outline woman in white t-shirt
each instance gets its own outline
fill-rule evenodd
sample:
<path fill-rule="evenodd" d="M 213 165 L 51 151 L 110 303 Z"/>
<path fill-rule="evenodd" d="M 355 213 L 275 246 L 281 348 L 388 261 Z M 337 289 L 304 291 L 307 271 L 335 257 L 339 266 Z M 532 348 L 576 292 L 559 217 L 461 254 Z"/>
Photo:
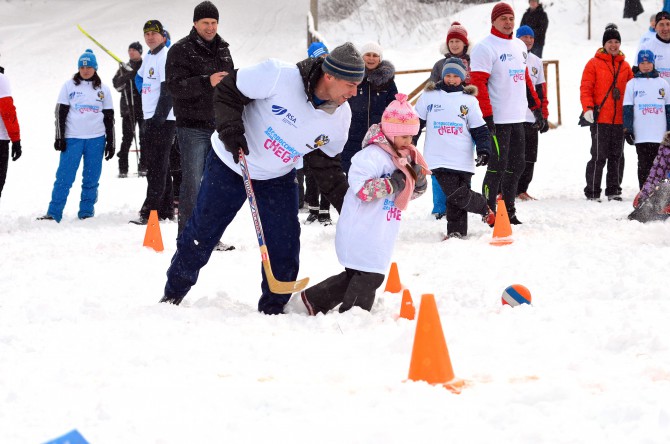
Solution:
<path fill-rule="evenodd" d="M 101 173 L 103 153 L 106 160 L 110 160 L 115 153 L 113 104 L 109 88 L 103 84 L 97 73 L 97 59 L 90 48 L 78 58 L 78 72 L 64 84 L 58 97 L 56 109 L 56 135 L 54 147 L 60 154 L 59 165 L 47 214 L 37 219 L 61 221 L 67 198 L 83 157 L 82 188 L 78 219 L 86 219 L 94 216 L 94 206 L 97 201 L 99 180 Z"/>
<path fill-rule="evenodd" d="M 353 156 L 348 176 L 349 188 L 345 197 L 336 232 L 336 250 L 339 262 L 345 267 L 345 271 L 301 292 L 300 296 L 310 315 L 327 312 L 340 305 L 339 312 L 344 312 L 355 306 L 370 311 L 375 299 L 375 292 L 382 284 L 390 262 L 402 215 L 410 200 L 424 193 L 427 187 L 425 172 L 429 171 L 426 163 L 421 155 L 412 144 L 412 139 L 419 129 L 419 117 L 404 94 L 397 94 L 396 99 L 385 109 L 380 124 L 372 124 L 363 141 L 364 148 Z"/>

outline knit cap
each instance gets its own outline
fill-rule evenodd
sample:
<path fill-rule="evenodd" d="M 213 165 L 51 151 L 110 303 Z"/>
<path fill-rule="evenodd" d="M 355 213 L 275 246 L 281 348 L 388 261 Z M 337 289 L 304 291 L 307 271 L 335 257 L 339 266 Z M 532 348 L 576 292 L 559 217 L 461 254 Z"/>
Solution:
<path fill-rule="evenodd" d="M 362 46 L 360 51 L 361 55 L 363 55 L 367 53 L 372 53 L 377 54 L 380 58 L 381 61 L 383 58 L 383 49 L 378 43 L 371 41 L 369 42 L 368 42 Z"/>
<path fill-rule="evenodd" d="M 382 131 L 389 141 L 393 142 L 395 136 L 416 135 L 419 131 L 420 124 L 418 115 L 411 104 L 407 100 L 407 95 L 399 93 L 395 95 L 396 100 L 392 101 L 385 109 L 381 120 L 381 127 Z"/>
<path fill-rule="evenodd" d="M 97 71 L 98 67 L 97 61 L 96 57 L 91 49 L 86 49 L 86 51 L 79 57 L 78 62 L 78 68 L 87 67 L 91 67 Z"/>
<path fill-rule="evenodd" d="M 164 29 L 163 26 L 160 21 L 156 20 L 149 20 L 144 24 L 143 29 L 143 33 L 152 32 L 156 32 L 162 34 Z"/>
<path fill-rule="evenodd" d="M 138 41 L 131 43 L 128 48 L 130 49 L 131 48 L 137 50 L 141 55 L 143 52 L 143 48 L 140 42 Z"/>
<path fill-rule="evenodd" d="M 322 67 L 324 72 L 342 80 L 357 82 L 361 82 L 365 74 L 365 65 L 361 56 L 352 43 L 347 42 L 333 49 L 324 60 Z"/>
<path fill-rule="evenodd" d="M 194 8 L 193 22 L 196 22 L 200 20 L 205 18 L 214 19 L 218 22 L 219 18 L 219 14 L 218 10 L 214 4 L 209 1 L 203 1 Z"/>
<path fill-rule="evenodd" d="M 464 81 L 467 75 L 467 71 L 461 59 L 455 57 L 451 57 L 446 60 L 443 66 L 442 73 L 442 79 L 448 74 L 454 74 L 459 76 L 462 81 Z"/>
<path fill-rule="evenodd" d="M 670 20 L 670 13 L 666 11 L 661 11 L 656 14 L 655 20 L 656 26 L 662 20 Z"/>
<path fill-rule="evenodd" d="M 620 42 L 621 42 L 621 38 L 617 25 L 616 25 L 612 23 L 608 24 L 605 31 L 603 35 L 602 43 L 603 47 L 607 41 L 614 39 Z"/>
<path fill-rule="evenodd" d="M 462 41 L 466 45 L 468 45 L 468 41 L 467 36 L 468 34 L 466 29 L 460 23 L 456 21 L 457 22 L 453 22 L 449 29 L 446 39 L 447 46 L 450 39 L 458 39 Z"/>
<path fill-rule="evenodd" d="M 495 22 L 496 19 L 505 14 L 509 14 L 514 15 L 514 11 L 512 7 L 508 4 L 503 2 L 500 2 L 495 5 L 492 11 L 491 16 L 491 23 Z"/>
<path fill-rule="evenodd" d="M 640 63 L 647 62 L 654 64 L 655 62 L 655 56 L 654 54 L 651 50 L 645 49 L 638 52 L 637 62 L 638 66 Z"/>
<path fill-rule="evenodd" d="M 307 53 L 309 58 L 316 58 L 320 57 L 329 53 L 328 49 L 324 43 L 319 41 L 313 43 L 308 47 Z"/>
<path fill-rule="evenodd" d="M 535 37 L 533 29 L 529 26 L 528 25 L 524 25 L 520 27 L 519 27 L 516 33 L 516 37 L 519 38 L 523 36 L 530 36 L 534 38 Z"/>

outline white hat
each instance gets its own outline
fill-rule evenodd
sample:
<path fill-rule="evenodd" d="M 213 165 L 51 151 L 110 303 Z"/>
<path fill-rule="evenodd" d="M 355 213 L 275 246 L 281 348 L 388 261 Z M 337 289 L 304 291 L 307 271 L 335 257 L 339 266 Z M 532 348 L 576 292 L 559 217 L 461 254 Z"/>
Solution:
<path fill-rule="evenodd" d="M 362 56 L 363 55 L 367 53 L 373 53 L 379 55 L 381 61 L 383 58 L 383 51 L 381 47 L 378 43 L 371 41 L 366 43 L 362 46 L 360 51 Z"/>

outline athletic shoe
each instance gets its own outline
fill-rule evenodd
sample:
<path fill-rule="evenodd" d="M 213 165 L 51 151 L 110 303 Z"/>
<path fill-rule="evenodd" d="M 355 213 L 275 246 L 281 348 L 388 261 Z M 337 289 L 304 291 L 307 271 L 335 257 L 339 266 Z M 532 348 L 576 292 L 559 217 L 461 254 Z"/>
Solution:
<path fill-rule="evenodd" d="M 327 213 L 323 214 L 319 214 L 318 217 L 318 222 L 324 226 L 329 226 L 333 224 L 333 223 L 329 214 Z"/>
<path fill-rule="evenodd" d="M 92 216 L 94 215 L 86 214 L 88 215 L 84 215 L 77 217 L 81 220 L 84 220 L 90 218 L 94 217 Z"/>
<path fill-rule="evenodd" d="M 515 225 L 519 225 L 523 223 L 517 218 L 518 217 L 514 214 L 509 217 L 510 224 Z"/>
<path fill-rule="evenodd" d="M 599 203 L 603 201 L 598 197 L 587 197 L 587 200 L 590 201 L 598 202 Z"/>
<path fill-rule="evenodd" d="M 537 199 L 531 196 L 526 192 L 524 192 L 517 195 L 517 198 L 523 201 L 526 201 L 537 200 Z"/>
<path fill-rule="evenodd" d="M 446 212 L 441 212 L 443 213 L 432 213 L 436 220 L 439 220 L 445 217 L 446 217 Z"/>
<path fill-rule="evenodd" d="M 317 221 L 319 216 L 318 213 L 316 213 L 310 212 L 310 213 L 305 221 L 305 224 L 308 225 L 313 223 Z"/>
<path fill-rule="evenodd" d="M 304 290 L 300 292 L 300 297 L 306 308 L 309 316 L 316 316 L 316 312 L 314 308 L 307 298 L 305 291 Z"/>
<path fill-rule="evenodd" d="M 451 239 L 464 239 L 467 237 L 462 234 L 458 232 L 454 232 L 452 233 L 448 233 L 445 237 L 444 239 L 445 241 Z"/>
<path fill-rule="evenodd" d="M 219 241 L 214 248 L 214 251 L 230 251 L 235 249 L 235 246 L 231 245 L 225 244 Z"/>
<path fill-rule="evenodd" d="M 178 297 L 164 295 L 159 302 L 162 303 L 167 303 L 175 305 L 179 305 L 183 299 L 183 297 L 180 298 Z"/>
<path fill-rule="evenodd" d="M 606 196 L 608 197 L 608 201 L 617 201 L 621 202 L 622 201 L 622 197 L 619 195 L 609 195 L 611 196 Z"/>
<path fill-rule="evenodd" d="M 48 220 L 55 221 L 55 219 L 50 215 L 46 214 L 46 215 L 41 216 L 35 219 L 38 220 Z"/>
<path fill-rule="evenodd" d="M 148 223 L 148 218 L 141 216 L 137 219 L 131 220 L 129 222 L 130 224 L 141 225 L 147 225 Z"/>

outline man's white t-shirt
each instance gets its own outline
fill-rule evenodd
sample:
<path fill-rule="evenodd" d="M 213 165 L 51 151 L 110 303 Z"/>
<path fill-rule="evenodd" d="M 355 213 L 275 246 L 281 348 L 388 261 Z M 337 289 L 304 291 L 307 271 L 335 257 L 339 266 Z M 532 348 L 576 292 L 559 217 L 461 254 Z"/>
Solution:
<path fill-rule="evenodd" d="M 142 79 L 142 88 L 141 92 L 143 117 L 147 119 L 153 118 L 160 96 L 162 82 L 166 81 L 166 68 L 167 48 L 163 47 L 158 53 L 154 54 L 150 52 L 144 57 L 142 64 L 137 73 Z M 171 109 L 166 120 L 175 120 L 173 109 Z"/>

